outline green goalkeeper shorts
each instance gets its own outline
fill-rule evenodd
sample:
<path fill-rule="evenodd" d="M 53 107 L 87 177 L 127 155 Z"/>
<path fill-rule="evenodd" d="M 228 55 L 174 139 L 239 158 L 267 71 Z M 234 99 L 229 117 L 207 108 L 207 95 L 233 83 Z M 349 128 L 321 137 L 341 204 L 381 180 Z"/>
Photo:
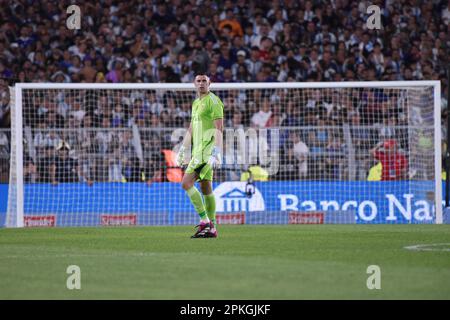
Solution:
<path fill-rule="evenodd" d="M 213 171 L 212 167 L 205 162 L 201 162 L 197 159 L 196 158 L 192 158 L 188 165 L 187 169 L 186 169 L 185 173 L 189 173 L 188 174 L 196 172 L 198 175 L 198 177 L 196 181 L 207 180 L 212 181 L 213 179 Z"/>

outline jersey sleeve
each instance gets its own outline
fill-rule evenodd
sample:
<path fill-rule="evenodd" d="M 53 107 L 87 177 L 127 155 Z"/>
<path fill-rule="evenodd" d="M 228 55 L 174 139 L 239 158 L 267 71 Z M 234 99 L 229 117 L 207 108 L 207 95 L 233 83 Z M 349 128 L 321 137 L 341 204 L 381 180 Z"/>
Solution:
<path fill-rule="evenodd" d="M 218 97 L 214 96 L 212 96 L 209 100 L 210 104 L 212 119 L 213 120 L 219 119 L 223 118 L 223 109 L 224 107 L 222 102 Z"/>

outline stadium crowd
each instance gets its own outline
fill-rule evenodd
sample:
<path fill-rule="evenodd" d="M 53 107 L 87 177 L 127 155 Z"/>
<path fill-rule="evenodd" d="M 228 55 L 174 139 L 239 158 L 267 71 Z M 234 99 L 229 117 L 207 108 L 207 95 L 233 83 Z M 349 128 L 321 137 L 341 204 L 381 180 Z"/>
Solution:
<path fill-rule="evenodd" d="M 213 82 L 336 81 L 409 80 L 441 80 L 443 93 L 448 86 L 445 71 L 448 64 L 450 1 L 399 0 L 371 1 L 242 1 L 182 0 L 162 1 L 78 1 L 82 13 L 81 30 L 69 30 L 66 25 L 68 1 L 39 0 L 39 5 L 27 0 L 0 0 L 0 120 L 2 127 L 9 127 L 9 97 L 6 85 L 18 82 L 153 82 L 192 82 L 196 73 L 206 72 Z M 389 129 L 406 121 L 402 111 L 392 107 L 399 97 L 394 95 L 361 90 L 347 94 L 346 98 L 350 103 L 341 108 L 332 91 L 323 93 L 313 91 L 300 94 L 299 99 L 286 99 L 284 104 L 277 103 L 273 95 L 249 98 L 243 102 L 233 95 L 224 97 L 227 125 L 232 127 L 315 126 L 341 126 L 345 123 L 356 125 L 379 125 L 370 132 L 352 132 L 360 147 L 367 151 L 383 138 L 398 138 L 401 147 L 406 148 L 404 134 Z M 129 128 L 135 123 L 141 128 L 183 127 L 189 120 L 191 97 L 167 97 L 148 91 L 138 98 L 121 91 L 116 100 L 101 94 L 90 101 L 86 96 L 36 97 L 25 106 L 29 124 L 35 129 L 90 127 L 97 128 Z M 345 152 L 345 142 L 341 134 L 331 134 L 320 129 L 284 135 L 283 158 L 291 167 L 305 168 L 301 163 L 305 153 L 318 154 L 328 151 L 338 155 Z M 311 178 L 340 178 L 342 174 L 337 155 L 323 159 Z M 381 30 L 368 30 L 366 23 L 368 16 L 366 8 L 370 3 L 381 7 Z M 152 134 L 153 138 L 143 138 L 154 148 L 171 142 L 161 134 Z M 8 149 L 7 132 L 0 134 L 0 152 Z M 130 141 L 121 137 L 117 143 L 126 145 L 110 149 L 120 154 Z M 96 130 L 97 139 L 114 140 L 107 131 Z M 447 100 L 442 96 L 444 138 Z M 39 143 L 39 132 L 35 131 L 34 144 Z M 100 153 L 102 143 L 98 142 L 94 152 Z M 300 169 L 297 177 L 305 177 L 305 169 Z"/>

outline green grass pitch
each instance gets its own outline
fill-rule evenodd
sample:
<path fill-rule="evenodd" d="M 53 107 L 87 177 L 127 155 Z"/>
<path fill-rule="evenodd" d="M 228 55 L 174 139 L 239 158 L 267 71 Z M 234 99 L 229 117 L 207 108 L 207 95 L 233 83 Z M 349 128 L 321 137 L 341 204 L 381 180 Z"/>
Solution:
<path fill-rule="evenodd" d="M 450 225 L 249 225 L 235 226 L 219 225 L 219 239 L 190 239 L 193 227 L 40 228 L 0 229 L 0 299 L 450 299 L 450 246 L 432 247 L 440 251 L 410 251 L 403 247 L 421 244 L 450 243 Z M 66 272 L 68 265 L 78 265 L 81 270 L 81 290 L 67 290 L 66 283 L 69 276 Z M 381 289 L 369 290 L 366 285 L 369 275 L 367 269 L 369 265 L 379 265 L 381 272 Z"/>

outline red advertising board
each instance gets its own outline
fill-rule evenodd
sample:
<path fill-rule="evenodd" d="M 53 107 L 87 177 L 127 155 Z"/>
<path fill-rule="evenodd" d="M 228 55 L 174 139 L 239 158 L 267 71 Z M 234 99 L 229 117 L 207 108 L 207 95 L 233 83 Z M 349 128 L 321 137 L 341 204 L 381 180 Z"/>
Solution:
<path fill-rule="evenodd" d="M 289 215 L 289 224 L 323 224 L 324 222 L 324 213 L 322 212 L 290 212 Z"/>
<path fill-rule="evenodd" d="M 217 214 L 216 219 L 217 217 L 217 223 L 220 224 L 245 224 L 245 214 L 243 213 L 235 213 L 233 214 Z"/>
<path fill-rule="evenodd" d="M 29 216 L 31 215 L 27 215 L 25 216 L 24 217 L 24 226 L 27 227 L 54 227 L 56 224 L 56 216 L 54 215 L 35 215 Z"/>
<path fill-rule="evenodd" d="M 136 225 L 137 221 L 137 217 L 136 214 L 116 215 L 107 214 L 103 214 L 102 216 L 101 214 L 101 225 L 104 226 L 121 226 Z"/>

